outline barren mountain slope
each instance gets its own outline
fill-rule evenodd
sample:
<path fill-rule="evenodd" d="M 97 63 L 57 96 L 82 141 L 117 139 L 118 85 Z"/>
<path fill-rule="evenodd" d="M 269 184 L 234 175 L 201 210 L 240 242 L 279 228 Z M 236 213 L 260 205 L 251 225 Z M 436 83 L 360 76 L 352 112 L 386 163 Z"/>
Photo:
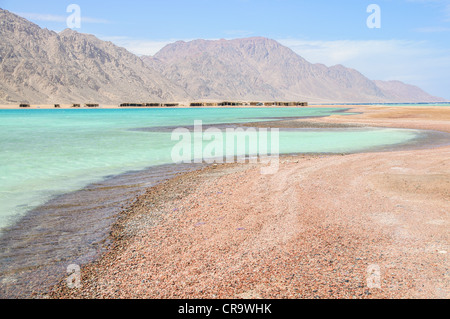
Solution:
<path fill-rule="evenodd" d="M 102 41 L 91 35 L 81 34 L 68 29 L 58 34 L 38 26 L 5 10 L 0 10 L 0 103 L 15 102 L 48 103 L 85 103 L 89 102 L 106 103 L 118 103 L 128 101 L 151 101 L 174 100 L 181 98 L 188 98 L 188 94 L 181 88 L 173 84 L 151 68 L 147 67 L 141 59 L 124 49 L 116 46 L 110 42 Z"/>
<path fill-rule="evenodd" d="M 403 90 L 397 92 L 395 88 L 391 89 L 389 84 L 378 86 L 375 82 L 370 80 L 357 71 L 340 65 L 330 67 L 320 64 L 311 64 L 290 49 L 273 40 L 260 37 L 242 39 L 210 41 L 198 40 L 187 42 L 180 41 L 168 45 L 152 57 L 147 56 L 142 58 L 147 64 L 187 90 L 196 99 L 248 99 L 325 101 L 342 102 L 393 102 L 398 101 L 407 102 L 440 100 L 423 92 L 419 94 L 413 89 L 407 91 Z"/>

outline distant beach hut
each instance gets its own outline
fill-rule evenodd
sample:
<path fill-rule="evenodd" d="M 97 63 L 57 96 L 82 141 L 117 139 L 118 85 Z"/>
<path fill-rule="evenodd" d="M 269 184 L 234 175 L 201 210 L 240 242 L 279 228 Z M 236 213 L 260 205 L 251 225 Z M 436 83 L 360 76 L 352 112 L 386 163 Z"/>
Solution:
<path fill-rule="evenodd" d="M 138 103 L 123 103 L 119 106 L 122 107 L 141 107 L 146 106 L 146 104 Z"/>
<path fill-rule="evenodd" d="M 233 102 L 225 101 L 220 103 L 219 102 L 219 106 L 241 106 L 244 104 L 241 102 Z"/>
<path fill-rule="evenodd" d="M 274 102 L 273 104 L 276 106 L 286 107 L 293 106 L 300 106 L 304 105 L 304 102 Z"/>

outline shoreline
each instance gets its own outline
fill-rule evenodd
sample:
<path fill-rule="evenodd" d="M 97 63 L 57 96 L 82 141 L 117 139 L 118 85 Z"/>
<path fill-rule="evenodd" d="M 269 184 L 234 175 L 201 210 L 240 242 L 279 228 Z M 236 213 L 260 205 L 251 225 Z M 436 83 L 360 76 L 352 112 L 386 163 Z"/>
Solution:
<path fill-rule="evenodd" d="M 112 178 L 107 177 L 102 181 L 94 184 L 90 184 L 79 190 L 59 195 L 31 210 L 11 225 L 3 230 L 0 239 L 2 246 L 0 253 L 2 261 L 0 265 L 0 272 L 2 279 L 0 283 L 0 295 L 7 296 L 28 296 L 28 292 L 38 290 L 46 286 L 47 282 L 64 275 L 64 268 L 54 261 L 62 258 L 74 262 L 90 260 L 100 253 L 102 243 L 108 240 L 107 236 L 102 236 L 103 232 L 95 229 L 94 225 L 102 225 L 108 228 L 110 222 L 108 217 L 115 213 L 109 211 L 110 196 L 100 189 L 104 188 L 113 190 L 122 188 L 113 181 L 121 180 L 123 176 L 138 174 L 146 175 L 150 171 L 157 170 L 159 166 L 138 171 L 116 175 Z M 58 238 L 58 243 L 69 241 L 73 243 L 72 247 L 64 247 L 64 245 L 58 244 L 50 250 L 50 255 L 47 251 L 46 242 L 53 240 L 46 237 L 57 238 L 59 229 L 62 238 Z M 96 223 L 93 217 L 83 218 L 81 214 L 83 209 L 89 210 L 98 219 Z M 23 259 L 31 253 L 38 252 L 39 258 Z M 27 241 L 31 235 L 33 239 L 33 245 L 22 244 L 23 240 Z M 67 237 L 67 233 L 74 233 L 87 238 Z M 180 169 L 179 166 L 163 165 L 169 167 L 171 171 L 175 172 Z M 89 194 L 96 194 L 100 196 L 98 200 L 92 199 Z M 219 124 L 219 126 L 239 126 L 242 124 Z M 79 242 L 84 240 L 90 244 L 86 247 Z M 338 109 L 335 114 L 344 112 L 348 109 Z M 81 219 L 73 220 L 72 215 L 81 217 Z M 58 219 L 66 220 L 65 225 L 61 224 Z M 32 272 L 39 267 L 40 274 Z M 91 220 L 93 225 L 87 224 L 85 220 Z M 14 268 L 14 264 L 21 265 L 18 269 Z M 80 222 L 84 224 L 86 228 L 79 226 Z M 118 183 L 128 183 L 127 179 Z M 142 183 L 144 177 L 141 178 L 139 183 Z M 67 249 L 68 253 L 60 252 Z M 49 279 L 45 279 L 47 272 Z M 59 209 L 65 213 L 60 213 Z M 100 187 L 96 186 L 105 184 Z"/>
<path fill-rule="evenodd" d="M 171 164 L 153 166 L 143 169 L 105 177 L 103 180 L 89 184 L 81 189 L 55 196 L 43 204 L 30 210 L 11 225 L 2 230 L 0 238 L 0 297 L 5 298 L 28 298 L 33 295 L 42 296 L 65 275 L 65 268 L 72 263 L 86 264 L 100 257 L 107 250 L 110 243 L 109 232 L 118 214 L 149 187 L 154 186 L 176 175 L 198 169 L 204 164 L 186 164 L 175 167 Z M 48 242 L 52 242 L 52 249 L 48 248 Z M 89 214 L 84 213 L 89 210 Z"/>
<path fill-rule="evenodd" d="M 310 103 L 306 106 L 294 105 L 279 106 L 275 105 L 270 106 L 266 105 L 231 105 L 221 106 L 217 105 L 209 106 L 192 106 L 184 101 L 185 102 L 174 102 L 178 106 L 132 106 L 122 107 L 117 104 L 101 104 L 96 107 L 90 107 L 84 106 L 76 107 L 72 107 L 72 104 L 62 103 L 59 108 L 55 108 L 55 104 L 32 104 L 28 107 L 20 107 L 19 103 L 13 104 L 0 104 L 0 110 L 4 109 L 5 110 L 12 109 L 16 110 L 37 109 L 75 110 L 84 109 L 92 110 L 99 109 L 177 109 L 181 108 L 186 109 L 204 109 L 227 108 L 347 108 L 347 109 L 380 107 L 385 108 L 406 108 L 410 107 L 417 108 L 440 107 L 450 107 L 450 102 L 436 102 L 414 103 L 410 102 L 402 103 L 324 103 Z"/>
<path fill-rule="evenodd" d="M 235 124 L 233 125 L 259 127 L 272 127 L 299 128 L 318 128 L 316 129 L 333 128 L 341 129 L 350 128 L 367 127 L 367 124 L 363 124 L 351 123 L 351 124 L 326 122 L 326 118 L 320 117 L 305 118 L 290 120 L 282 119 L 266 122 L 244 123 Z M 224 164 L 214 167 L 209 167 L 192 172 L 175 174 L 178 176 L 172 178 L 182 183 L 186 179 L 194 180 L 201 177 L 202 174 L 210 168 L 209 172 L 217 172 L 223 169 L 229 170 L 249 168 L 251 164 L 245 164 L 241 168 L 242 164 Z M 330 154 L 321 153 L 319 154 L 311 154 L 281 155 L 281 162 L 292 161 L 296 162 L 300 159 L 316 160 L 327 157 L 340 157 L 345 154 L 330 155 Z M 124 229 L 125 226 L 123 218 L 123 214 L 128 215 L 134 214 L 126 209 L 121 213 L 117 223 L 113 223 L 113 234 L 106 239 L 113 243 L 122 238 L 123 234 L 117 233 L 118 229 Z M 347 119 L 354 116 L 361 115 L 361 113 L 350 115 L 342 115 L 338 111 L 334 116 L 340 116 Z M 156 193 L 160 186 L 156 186 L 146 190 L 145 193 L 155 191 Z M 32 298 L 41 298 L 46 296 L 46 293 L 42 294 L 32 294 Z M 50 297 L 59 298 L 64 296 L 66 292 L 61 295 L 54 292 Z M 381 151 L 373 151 L 369 152 L 358 152 L 352 154 L 364 154 L 377 153 Z M 392 149 L 387 149 L 382 152 L 399 151 L 398 147 L 392 147 Z M 109 250 L 105 255 L 101 255 L 99 260 L 95 259 L 93 263 L 103 260 L 104 256 L 108 256 Z M 417 144 L 412 146 L 413 150 L 418 150 L 417 145 L 422 144 L 419 140 Z M 88 263 L 85 268 L 83 265 L 83 272 L 90 267 L 91 263 Z M 198 185 L 195 182 L 189 186 L 193 189 Z M 164 186 L 166 183 L 173 185 L 170 178 L 168 181 L 163 182 Z M 65 281 L 63 280 L 57 287 L 61 288 Z M 407 147 L 402 151 L 411 150 L 410 146 L 404 146 Z M 138 197 L 136 201 L 140 201 L 145 194 Z M 171 194 L 167 194 L 167 197 L 161 196 L 166 199 L 171 198 Z M 442 145 L 436 145 L 439 150 Z M 165 190 L 169 193 L 171 188 Z M 130 207 L 135 207 L 133 203 Z M 345 111 L 349 112 L 348 107 Z M 127 244 L 125 241 L 120 243 Z M 440 130 L 441 133 L 446 130 Z M 427 149 L 430 149 L 428 144 Z M 72 295 L 68 294 L 66 297 Z M 347 153 L 345 156 L 349 156 Z"/>
<path fill-rule="evenodd" d="M 432 130 L 446 132 L 450 132 L 450 108 L 446 107 L 430 107 L 424 106 L 406 107 L 384 106 L 373 106 L 365 107 L 360 106 L 351 108 L 348 112 L 360 113 L 348 116 L 338 114 L 329 116 L 328 118 L 322 118 L 313 120 L 305 119 L 305 122 L 317 122 L 323 124 L 327 123 L 353 125 L 362 125 L 376 127 L 405 128 L 410 129 Z"/>
<path fill-rule="evenodd" d="M 44 109 L 65 110 L 69 109 L 74 110 L 88 110 L 111 109 L 141 109 L 145 110 L 154 109 L 212 109 L 223 108 L 227 109 L 240 108 L 312 108 L 316 106 L 252 106 L 248 105 L 234 106 L 191 106 L 183 104 L 183 105 L 176 106 L 138 107 L 121 107 L 117 105 L 101 105 L 98 107 L 73 107 L 67 104 L 63 105 L 59 108 L 55 108 L 54 105 L 50 105 L 46 104 L 42 105 L 32 105 L 29 107 L 20 107 L 17 104 L 13 105 L 0 105 L 0 110 L 4 109 L 5 110 L 11 109 L 16 110 Z M 316 107 L 330 108 L 334 106 L 332 106 L 319 105 Z"/>
<path fill-rule="evenodd" d="M 115 242 L 122 235 L 110 235 L 110 229 L 121 227 L 123 210 L 127 211 L 141 195 L 149 190 L 148 186 L 138 186 L 149 182 L 142 176 L 157 174 L 161 171 L 164 176 L 156 181 L 149 189 L 158 189 L 160 183 L 170 183 L 174 180 L 184 180 L 185 176 L 201 175 L 207 169 L 214 170 L 218 167 L 246 167 L 251 164 L 226 163 L 217 165 L 209 164 L 183 164 L 184 168 L 180 168 L 179 164 L 167 164 L 149 167 L 142 170 L 132 171 L 107 177 L 103 180 L 89 185 L 79 190 L 59 195 L 32 210 L 12 225 L 0 236 L 0 241 L 4 247 L 9 247 L 6 243 L 24 232 L 23 225 L 27 229 L 31 227 L 39 229 L 48 222 L 52 223 L 58 227 L 52 220 L 47 221 L 46 215 L 51 215 L 53 220 L 58 214 L 58 208 L 82 211 L 84 206 L 94 209 L 95 216 L 88 219 L 97 225 L 102 225 L 106 228 L 104 234 L 95 230 L 91 235 L 97 239 L 89 238 L 89 243 L 93 240 L 99 244 L 79 246 L 78 254 L 72 256 L 64 255 L 64 259 L 72 262 L 81 262 L 81 265 L 88 265 L 95 262 L 109 252 L 111 244 Z M 58 262 L 56 266 L 52 260 L 47 264 L 39 265 L 40 273 L 33 273 L 34 265 L 26 266 L 33 272 L 17 276 L 4 273 L 3 285 L 0 281 L 0 291 L 3 290 L 2 297 L 25 297 L 42 298 L 47 295 L 47 289 L 43 289 L 50 281 L 59 280 L 65 276 L 63 267 L 67 262 L 62 265 Z M 377 150 L 352 152 L 344 154 L 328 153 L 323 152 L 317 153 L 280 154 L 281 161 L 299 158 L 308 158 L 337 157 L 346 155 L 385 152 L 390 152 L 394 150 L 398 150 L 400 146 L 382 146 Z M 409 145 L 404 144 L 401 148 L 407 150 L 419 150 L 421 145 L 427 149 L 443 147 L 434 138 L 420 137 Z M 14 278 L 15 285 L 22 285 L 22 278 L 30 277 L 31 286 L 17 290 L 9 288 L 4 283 L 10 282 L 10 278 Z M 104 213 L 93 208 L 92 204 L 104 206 L 101 202 L 106 202 L 114 196 L 117 205 L 113 206 Z M 115 197 L 116 195 L 105 193 L 101 189 L 106 189 L 110 191 L 124 189 L 127 194 L 133 191 L 131 197 Z M 223 124 L 224 126 L 233 125 L 241 127 L 251 126 L 258 128 L 257 124 L 262 124 L 266 122 L 256 122 L 254 123 L 232 124 Z M 423 138 L 435 141 L 433 145 L 423 142 Z M 39 242 L 40 234 L 36 232 L 33 236 L 35 241 Z M 114 219 L 114 221 L 107 225 L 99 220 L 109 220 Z M 46 275 L 50 271 L 52 279 L 45 279 Z M 291 122 L 288 120 L 280 120 L 275 123 Z M 63 241 L 77 242 L 67 238 Z M 28 262 L 24 260 L 19 263 L 24 265 Z M 40 249 L 34 242 L 33 247 Z M 69 229 L 66 222 L 65 231 Z M 56 281 L 49 286 L 55 286 Z M 78 202 L 81 198 L 84 203 Z M 64 213 L 61 215 L 73 215 Z M 86 252 L 80 254 L 81 250 Z M 51 256 L 51 260 L 56 257 Z M 86 222 L 82 224 L 87 226 Z M 120 205 L 121 209 L 117 210 Z"/>
<path fill-rule="evenodd" d="M 275 276 L 278 289 L 290 291 L 274 292 L 265 283 L 267 278 L 261 276 L 285 271 L 273 268 L 270 262 L 267 269 L 256 275 L 248 272 L 250 266 L 255 267 L 272 258 L 284 260 L 283 266 L 289 270 L 287 261 L 299 261 L 292 253 L 291 241 L 312 245 L 289 224 L 299 222 L 288 206 L 288 216 L 280 218 L 272 213 L 263 222 L 241 215 L 236 207 L 230 211 L 224 204 L 214 201 L 207 205 L 211 197 L 224 194 L 234 195 L 235 188 L 232 181 L 247 186 L 243 200 L 261 208 L 255 212 L 252 205 L 246 211 L 257 216 L 265 209 L 247 197 L 263 199 L 264 193 L 256 181 L 265 179 L 256 173 L 258 164 L 223 164 L 178 176 L 150 189 L 122 213 L 111 234 L 114 247 L 99 259 L 83 268 L 83 288 L 79 290 L 68 290 L 63 281 L 52 290 L 51 298 L 284 298 L 378 298 L 413 298 L 418 296 L 428 298 L 448 298 L 448 280 L 435 277 L 428 260 L 419 273 L 415 272 L 410 262 L 415 263 L 414 258 L 406 257 L 417 251 L 433 254 L 427 258 L 444 267 L 448 249 L 445 227 L 449 221 L 447 215 L 438 208 L 447 197 L 445 181 L 450 175 L 448 167 L 443 161 L 449 156 L 450 146 L 434 148 L 430 156 L 428 150 L 394 150 L 384 153 L 360 153 L 348 155 L 286 155 L 282 157 L 282 174 L 287 182 L 291 176 L 285 172 L 287 166 L 291 175 L 296 171 L 295 166 L 305 169 L 310 164 L 322 167 L 315 174 L 322 174 L 322 169 L 334 166 L 337 162 L 350 161 L 355 163 L 364 158 L 386 165 L 386 158 L 397 158 L 394 172 L 410 172 L 401 176 L 419 183 L 426 191 L 438 189 L 444 196 L 432 201 L 422 198 L 421 205 L 432 207 L 433 211 L 428 214 L 433 217 L 424 232 L 417 223 L 418 212 L 414 212 L 415 219 L 397 215 L 399 208 L 409 206 L 411 190 L 395 181 L 396 197 L 407 197 L 394 207 L 395 213 L 370 211 L 370 219 L 353 212 L 347 212 L 346 224 L 333 211 L 332 222 L 328 220 L 330 212 L 323 212 L 315 201 L 305 203 L 314 213 L 318 213 L 323 224 L 315 225 L 313 213 L 307 215 L 310 226 L 305 225 L 303 231 L 330 244 L 345 238 L 343 252 L 333 257 L 345 268 L 352 254 L 363 254 L 363 246 L 353 244 L 350 238 L 369 243 L 375 242 L 380 255 L 370 261 L 383 263 L 384 270 L 395 269 L 394 279 L 382 283 L 388 290 L 369 290 L 364 285 L 367 258 L 359 258 L 351 263 L 359 265 L 354 273 L 347 271 L 338 278 L 346 278 L 330 290 L 322 290 L 323 282 L 314 289 L 305 289 L 298 295 L 294 295 L 292 281 L 299 272 L 297 268 L 287 285 L 280 276 Z M 421 170 L 430 170 L 429 161 L 443 165 L 443 174 L 422 174 L 417 181 L 410 168 L 403 168 L 398 161 L 414 166 L 414 156 L 419 156 L 422 162 Z M 233 224 L 235 228 L 220 232 L 220 237 L 211 239 L 228 215 L 222 209 L 239 221 L 250 219 L 251 226 L 241 227 L 244 223 Z M 249 241 L 269 245 L 261 256 L 245 243 Z M 313 276 L 309 253 L 299 264 L 310 266 L 300 268 Z M 449 132 L 447 121 L 445 125 L 425 123 L 422 127 L 432 127 L 442 132 Z M 400 262 L 395 262 L 398 252 L 398 241 L 403 245 L 407 242 L 413 248 L 404 248 Z M 184 266 L 191 270 L 182 273 L 192 281 L 181 279 L 175 271 Z M 237 207 L 244 205 L 235 197 L 221 200 Z M 426 278 L 420 288 L 411 274 Z M 385 206 L 382 201 L 369 200 L 370 206 Z M 366 232 L 349 231 L 349 225 L 363 228 Z M 380 245 L 388 248 L 387 254 L 391 259 L 384 258 Z M 313 198 L 319 194 L 312 183 L 310 193 Z M 225 275 L 238 276 L 239 280 L 224 280 Z M 249 197 L 248 192 L 252 187 L 260 190 Z M 277 234 L 284 238 L 284 232 L 291 233 L 286 240 L 279 240 Z M 323 253 L 324 246 L 316 242 L 319 254 Z M 366 233 L 369 229 L 376 232 L 378 237 Z M 370 193 L 384 193 L 379 189 L 371 189 Z M 439 237 L 441 244 L 435 243 L 431 237 Z M 230 247 L 226 243 L 235 241 L 238 246 Z M 279 248 L 290 257 L 280 256 Z M 357 177 L 340 169 L 341 174 Z M 425 237 L 426 241 L 418 241 L 415 237 Z M 326 280 L 334 281 L 334 277 L 329 274 Z M 346 198 L 352 195 L 337 192 Z M 190 252 L 190 257 L 183 252 L 183 248 Z M 284 187 L 277 182 L 272 181 L 277 187 Z M 225 252 L 211 255 L 210 251 Z M 352 201 L 347 201 L 348 206 L 352 209 Z M 399 178 L 392 174 L 386 174 L 391 178 Z M 319 269 L 327 265 L 320 262 Z M 243 235 L 250 228 L 251 234 Z M 411 228 L 417 233 L 409 234 Z M 245 277 L 238 275 L 247 271 Z M 322 119 L 318 122 L 333 122 Z M 441 276 L 445 271 L 440 266 Z M 424 262 L 423 257 L 414 256 Z M 131 289 L 131 282 L 137 289 Z M 358 167 L 364 171 L 368 167 Z M 283 250 L 287 244 L 291 248 Z M 347 276 L 352 273 L 353 280 Z M 340 271 L 338 266 L 333 272 Z M 386 199 L 386 193 L 380 197 Z M 199 206 L 208 211 L 199 210 Z M 418 129 L 417 122 L 413 129 Z M 267 231 L 270 239 L 266 240 Z"/>
<path fill-rule="evenodd" d="M 86 110 L 105 109 L 180 109 L 209 109 L 224 108 L 228 109 L 239 108 L 335 108 L 358 109 L 363 108 L 366 110 L 370 108 L 412 108 L 416 109 L 427 108 L 435 108 L 450 107 L 450 102 L 439 102 L 417 103 L 381 103 L 377 104 L 369 103 L 332 103 L 328 104 L 324 103 L 310 103 L 306 106 L 278 106 L 274 105 L 270 106 L 244 105 L 210 106 L 190 106 L 189 103 L 181 102 L 174 102 L 180 105 L 177 106 L 157 106 L 135 107 L 121 107 L 118 105 L 101 104 L 97 107 L 89 107 L 85 106 L 79 107 L 74 107 L 70 104 L 61 104 L 59 108 L 55 108 L 54 104 L 32 104 L 28 107 L 24 108 L 19 106 L 19 104 L 0 104 L 0 110 L 17 110 L 44 109 L 65 110 L 69 109 L 78 110 L 82 109 Z"/>

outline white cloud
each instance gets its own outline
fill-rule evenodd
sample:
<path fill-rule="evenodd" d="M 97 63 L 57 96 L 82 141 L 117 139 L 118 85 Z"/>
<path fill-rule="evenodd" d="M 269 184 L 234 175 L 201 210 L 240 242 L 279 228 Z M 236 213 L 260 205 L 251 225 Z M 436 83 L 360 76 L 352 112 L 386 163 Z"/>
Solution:
<path fill-rule="evenodd" d="M 44 14 L 36 13 L 22 13 L 18 12 L 20 13 L 15 13 L 18 15 L 29 20 L 37 21 L 52 22 L 60 22 L 65 23 L 69 14 L 67 16 L 61 15 Z M 83 23 L 102 24 L 106 24 L 110 23 L 110 21 L 103 19 L 94 18 L 90 17 L 86 17 L 82 15 L 81 18 L 81 22 Z"/>
<path fill-rule="evenodd" d="M 65 22 L 67 18 L 67 17 L 62 16 L 58 15 L 45 14 L 33 13 L 23 13 L 19 12 L 18 15 L 29 20 L 39 21 L 56 22 Z"/>
<path fill-rule="evenodd" d="M 402 56 L 422 55 L 430 51 L 426 46 L 424 42 L 420 42 L 401 40 L 364 40 L 360 41 L 350 40 L 326 41 L 314 41 L 290 39 L 280 39 L 280 43 L 289 47 L 304 58 L 313 63 L 322 63 L 327 65 L 344 64 L 352 64 L 356 61 L 363 60 L 366 64 L 370 61 L 373 63 L 380 59 L 391 58 Z"/>
<path fill-rule="evenodd" d="M 112 42 L 118 46 L 126 48 L 129 51 L 139 56 L 146 55 L 154 55 L 165 46 L 171 43 L 178 41 L 179 40 L 160 40 L 162 41 L 153 40 L 135 39 L 123 36 L 110 37 L 106 36 L 105 37 L 99 36 L 102 40 Z"/>
<path fill-rule="evenodd" d="M 450 32 L 450 27 L 421 27 L 423 28 L 419 28 L 415 29 L 416 32 L 427 33 L 433 33 L 446 32 Z"/>
<path fill-rule="evenodd" d="M 111 21 L 104 19 L 96 18 L 81 16 L 81 19 L 82 23 L 102 24 L 110 24 L 111 22 Z"/>

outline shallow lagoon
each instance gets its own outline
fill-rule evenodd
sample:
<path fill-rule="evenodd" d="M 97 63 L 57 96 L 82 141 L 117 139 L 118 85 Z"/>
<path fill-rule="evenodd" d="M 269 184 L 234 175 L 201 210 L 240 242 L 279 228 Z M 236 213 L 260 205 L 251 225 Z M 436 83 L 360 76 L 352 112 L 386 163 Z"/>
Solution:
<path fill-rule="evenodd" d="M 328 108 L 255 108 L 199 109 L 132 109 L 58 110 L 0 110 L 0 203 L 0 228 L 11 224 L 26 212 L 44 203 L 54 196 L 80 189 L 91 183 L 99 181 L 110 175 L 117 175 L 132 170 L 144 169 L 151 166 L 172 163 L 171 151 L 176 142 L 171 140 L 171 132 L 148 132 L 136 130 L 142 128 L 174 127 L 193 124 L 195 120 L 202 120 L 203 124 L 239 123 L 265 121 L 281 118 L 326 116 L 346 109 Z M 387 145 L 406 143 L 417 137 L 418 131 L 394 129 L 368 129 L 332 130 L 304 130 L 280 132 L 280 153 L 347 153 L 370 150 Z"/>

